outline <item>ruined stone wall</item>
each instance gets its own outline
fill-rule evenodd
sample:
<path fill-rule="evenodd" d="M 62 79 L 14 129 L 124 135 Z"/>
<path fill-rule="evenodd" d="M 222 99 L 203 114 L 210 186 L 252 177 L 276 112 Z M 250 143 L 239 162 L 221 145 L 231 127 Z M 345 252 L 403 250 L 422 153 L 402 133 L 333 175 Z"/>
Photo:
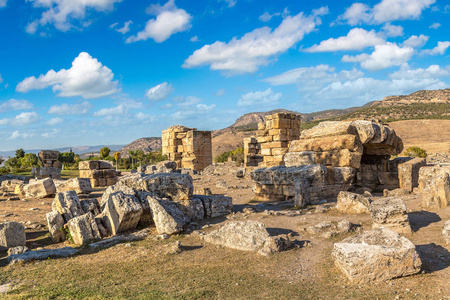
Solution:
<path fill-rule="evenodd" d="M 258 134 L 257 141 L 261 146 L 261 154 L 263 158 L 263 162 L 259 163 L 259 166 L 264 167 L 270 167 L 284 165 L 284 156 L 288 151 L 289 142 L 295 140 L 299 139 L 300 135 L 301 116 L 297 114 L 285 113 L 277 113 L 266 117 L 266 121 L 258 124 Z"/>
<path fill-rule="evenodd" d="M 261 144 L 258 143 L 256 138 L 255 137 L 251 137 L 249 138 L 244 138 L 244 166 L 247 167 L 256 167 L 260 164 L 259 163 L 263 162 L 263 157 L 261 154 Z"/>
<path fill-rule="evenodd" d="M 59 151 L 53 150 L 41 150 L 38 155 L 39 160 L 43 167 L 37 167 L 32 169 L 32 175 L 38 178 L 44 178 L 61 179 L 61 172 L 62 164 L 58 160 L 59 155 Z"/>
<path fill-rule="evenodd" d="M 114 170 L 112 162 L 99 160 L 94 160 L 90 161 L 80 161 L 79 166 L 80 178 L 89 178 L 91 182 L 92 187 L 102 187 L 114 185 L 117 181 L 117 172 Z"/>
<path fill-rule="evenodd" d="M 177 125 L 162 131 L 162 154 L 167 155 L 169 160 L 177 162 L 177 168 L 187 168 L 199 171 L 212 164 L 212 144 L 211 131 L 200 131 L 196 129 Z"/>

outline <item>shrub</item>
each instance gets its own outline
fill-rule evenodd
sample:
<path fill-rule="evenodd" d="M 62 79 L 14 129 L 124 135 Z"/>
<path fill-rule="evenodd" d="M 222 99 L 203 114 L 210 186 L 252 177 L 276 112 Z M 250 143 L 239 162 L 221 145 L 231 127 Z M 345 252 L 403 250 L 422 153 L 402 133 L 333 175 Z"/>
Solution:
<path fill-rule="evenodd" d="M 426 150 L 423 149 L 418 147 L 413 146 L 406 149 L 405 154 L 407 156 L 414 157 L 425 158 L 427 157 L 427 153 Z"/>
<path fill-rule="evenodd" d="M 244 163 L 244 154 L 243 147 L 240 147 L 236 149 L 235 150 L 223 152 L 223 153 L 215 157 L 215 161 L 218 162 L 224 162 L 228 161 L 228 158 L 231 157 L 234 162 L 236 162 L 237 165 L 240 165 Z"/>

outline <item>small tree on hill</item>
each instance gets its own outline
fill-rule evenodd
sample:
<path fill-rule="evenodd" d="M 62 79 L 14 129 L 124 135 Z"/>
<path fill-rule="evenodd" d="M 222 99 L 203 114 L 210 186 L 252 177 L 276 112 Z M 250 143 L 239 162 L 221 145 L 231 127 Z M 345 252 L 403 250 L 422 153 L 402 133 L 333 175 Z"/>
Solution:
<path fill-rule="evenodd" d="M 19 149 L 17 149 L 15 153 L 15 157 L 19 159 L 24 157 L 25 155 L 25 151 L 21 148 Z"/>
<path fill-rule="evenodd" d="M 110 152 L 110 149 L 108 147 L 104 147 L 100 149 L 100 156 L 103 160 L 104 159 L 108 156 L 109 156 Z"/>
<path fill-rule="evenodd" d="M 118 163 L 121 157 L 121 153 L 119 152 L 115 152 L 114 154 L 114 158 L 116 162 L 116 171 L 118 168 Z"/>
<path fill-rule="evenodd" d="M 405 154 L 406 156 L 413 157 L 425 158 L 427 157 L 427 153 L 426 150 L 423 149 L 418 147 L 413 146 L 406 149 Z"/>

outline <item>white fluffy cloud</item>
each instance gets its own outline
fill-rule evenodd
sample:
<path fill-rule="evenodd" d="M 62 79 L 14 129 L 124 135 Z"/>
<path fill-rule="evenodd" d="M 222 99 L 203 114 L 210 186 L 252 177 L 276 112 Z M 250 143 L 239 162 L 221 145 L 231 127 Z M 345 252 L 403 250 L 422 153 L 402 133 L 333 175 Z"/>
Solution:
<path fill-rule="evenodd" d="M 76 104 L 71 104 L 63 103 L 59 105 L 55 105 L 51 106 L 48 112 L 48 114 L 62 115 L 71 115 L 82 114 L 86 114 L 92 106 L 89 102 L 85 101 L 84 102 Z"/>
<path fill-rule="evenodd" d="M 367 47 L 373 46 L 385 43 L 385 40 L 378 35 L 374 30 L 368 31 L 361 28 L 355 28 L 350 30 L 346 36 L 342 36 L 338 38 L 331 38 L 323 41 L 318 45 L 313 45 L 312 47 L 305 49 L 305 52 L 329 52 L 347 50 L 361 50 Z"/>
<path fill-rule="evenodd" d="M 437 1 L 435 0 L 383 0 L 372 8 L 366 4 L 360 3 L 354 3 L 345 11 L 343 15 L 339 16 L 338 21 L 345 21 L 350 25 L 354 26 L 362 23 L 377 24 L 398 20 L 403 20 L 418 19 L 420 16 L 423 10 L 429 7 Z"/>
<path fill-rule="evenodd" d="M 433 29 L 437 29 L 442 26 L 441 25 L 440 23 L 433 23 L 433 24 L 429 26 L 429 28 Z"/>
<path fill-rule="evenodd" d="M 52 126 L 60 124 L 64 122 L 64 119 L 59 117 L 54 117 L 56 118 L 52 118 L 46 122 L 46 124 Z"/>
<path fill-rule="evenodd" d="M 40 120 L 40 116 L 35 112 L 22 112 L 22 113 L 11 119 L 10 119 L 9 123 L 14 126 L 24 126 L 36 123 Z"/>
<path fill-rule="evenodd" d="M 266 65 L 277 55 L 283 53 L 303 39 L 304 35 L 309 33 L 316 29 L 316 26 L 322 24 L 318 16 L 328 13 L 328 8 L 323 8 L 313 11 L 313 15 L 305 16 L 302 12 L 294 16 L 287 16 L 278 27 L 273 30 L 268 27 L 264 27 L 256 29 L 246 34 L 240 38 L 234 38 L 227 43 L 218 41 L 210 45 L 206 45 L 196 51 L 184 61 L 183 68 L 190 68 L 199 66 L 210 65 L 211 70 L 220 70 L 230 74 L 255 72 L 260 65 Z"/>
<path fill-rule="evenodd" d="M 250 92 L 246 94 L 242 95 L 237 104 L 237 106 L 242 106 L 263 105 L 274 104 L 278 103 L 282 96 L 282 94 L 280 93 L 274 93 L 272 89 L 268 88 L 267 90 L 263 91 Z"/>
<path fill-rule="evenodd" d="M 151 14 L 156 15 L 156 19 L 151 19 L 147 22 L 144 30 L 137 33 L 137 35 L 127 38 L 126 43 L 130 43 L 147 39 L 152 38 L 155 42 L 160 43 L 165 41 L 172 35 L 176 33 L 185 31 L 191 28 L 191 24 L 192 16 L 182 9 L 177 8 L 173 0 L 169 0 L 164 6 L 156 5 L 151 5 L 147 11 Z"/>
<path fill-rule="evenodd" d="M 393 25 L 389 23 L 386 23 L 382 28 L 383 32 L 389 37 L 394 37 L 403 36 L 404 34 L 403 30 L 405 29 L 402 26 L 398 25 Z"/>
<path fill-rule="evenodd" d="M 132 20 L 124 22 L 124 23 L 123 27 L 119 28 L 116 28 L 118 24 L 119 23 L 114 23 L 109 27 L 115 30 L 120 33 L 125 34 L 129 32 L 130 30 L 130 26 L 133 22 L 131 21 Z"/>
<path fill-rule="evenodd" d="M 117 115 L 121 115 L 127 112 L 127 109 L 125 105 L 121 104 L 120 105 L 110 108 L 104 108 L 94 113 L 94 116 L 102 116 Z"/>
<path fill-rule="evenodd" d="M 410 47 L 400 47 L 395 44 L 391 43 L 387 43 L 383 45 L 376 45 L 374 51 L 370 54 L 362 54 L 354 56 L 345 55 L 342 59 L 343 62 L 356 62 L 360 63 L 361 67 L 368 70 L 373 71 L 381 70 L 393 66 L 401 66 L 406 64 L 410 59 L 414 53 L 414 49 Z"/>
<path fill-rule="evenodd" d="M 189 107 L 188 109 L 179 110 L 174 113 L 170 116 L 170 117 L 175 120 L 182 120 L 189 119 L 193 117 L 198 118 L 204 118 L 205 114 L 211 112 L 217 106 L 214 104 L 208 105 L 201 103 Z"/>
<path fill-rule="evenodd" d="M 87 26 L 91 22 L 82 22 L 85 19 L 87 11 L 94 10 L 100 12 L 106 12 L 112 10 L 115 3 L 121 2 L 123 0 L 28 0 L 25 2 L 32 2 L 34 8 L 41 8 L 45 9 L 40 18 L 33 21 L 27 26 L 26 31 L 32 34 L 36 32 L 39 26 L 44 26 L 53 24 L 55 28 L 61 31 L 67 31 L 74 26 L 74 21 L 79 21 L 81 22 L 81 26 Z"/>
<path fill-rule="evenodd" d="M 110 95 L 119 92 L 118 81 L 114 80 L 114 75 L 111 70 L 96 59 L 91 57 L 87 52 L 82 52 L 73 60 L 71 69 L 62 69 L 56 73 L 53 69 L 49 71 L 44 75 L 42 74 L 37 78 L 33 76 L 26 78 L 16 86 L 16 91 L 23 92 L 27 92 L 31 90 L 42 89 L 52 86 L 53 91 L 59 96 L 66 97 L 81 96 L 86 99 L 93 98 L 97 98 Z"/>
<path fill-rule="evenodd" d="M 33 104 L 30 102 L 25 100 L 21 100 L 11 99 L 10 100 L 2 102 L 0 102 L 0 112 L 4 112 L 16 110 L 24 110 L 33 108 Z"/>
<path fill-rule="evenodd" d="M 7 3 L 7 0 L 0 0 L 0 8 L 5 7 Z"/>
<path fill-rule="evenodd" d="M 165 100 L 174 90 L 174 89 L 171 84 L 166 83 L 168 82 L 164 82 L 160 84 L 147 90 L 145 94 L 148 99 L 158 101 Z"/>
<path fill-rule="evenodd" d="M 34 136 L 34 134 L 30 133 L 20 132 L 17 130 L 15 131 L 14 131 L 8 139 L 10 140 L 19 139 L 17 138 L 22 138 L 24 139 L 29 138 Z"/>
<path fill-rule="evenodd" d="M 414 35 L 409 38 L 403 42 L 403 46 L 414 48 L 419 48 L 423 47 L 426 43 L 428 41 L 429 37 L 422 34 L 419 36 Z"/>
<path fill-rule="evenodd" d="M 450 46 L 450 42 L 448 41 L 443 41 L 445 42 L 439 41 L 436 47 L 432 49 L 427 49 L 422 51 L 421 54 L 426 55 L 441 55 L 445 53 L 446 51 Z"/>

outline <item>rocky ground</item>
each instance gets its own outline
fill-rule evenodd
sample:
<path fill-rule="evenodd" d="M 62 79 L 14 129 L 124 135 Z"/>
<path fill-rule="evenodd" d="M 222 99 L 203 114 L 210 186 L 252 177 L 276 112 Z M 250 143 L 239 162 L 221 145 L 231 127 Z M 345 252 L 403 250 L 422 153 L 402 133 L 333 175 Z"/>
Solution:
<path fill-rule="evenodd" d="M 7 266 L 5 256 L 0 257 L 0 296 L 9 290 L 7 295 L 13 298 L 32 297 L 84 298 L 119 297 L 205 299 L 216 298 L 253 299 L 268 298 L 326 298 L 349 299 L 371 298 L 390 299 L 445 299 L 450 297 L 450 252 L 442 234 L 443 225 L 450 217 L 450 208 L 424 210 L 420 207 L 421 195 L 400 195 L 406 204 L 412 233 L 404 235 L 415 244 L 423 263 L 422 273 L 416 275 L 368 285 L 351 284 L 335 267 L 331 258 L 331 252 L 334 243 L 354 234 L 353 232 L 332 234 L 327 234 L 328 226 L 345 219 L 357 225 L 356 231 L 372 229 L 370 214 L 340 214 L 334 207 L 336 199 L 324 199 L 321 204 L 295 209 L 292 202 L 262 203 L 253 200 L 252 182 L 248 173 L 241 178 L 235 176 L 236 169 L 230 166 L 218 171 L 214 174 L 194 175 L 194 189 L 209 188 L 213 194 L 224 194 L 233 198 L 235 213 L 229 216 L 199 221 L 199 227 L 206 231 L 215 229 L 226 220 L 256 220 L 264 223 L 271 235 L 290 234 L 294 242 L 294 247 L 287 251 L 259 257 L 256 253 L 230 249 L 206 243 L 191 233 L 173 236 L 167 240 L 159 240 L 154 229 L 150 228 L 152 234 L 143 241 L 119 244 L 108 249 L 93 251 L 85 248 L 80 254 L 70 258 Z M 45 214 L 51 210 L 52 198 L 6 201 L 8 197 L 0 197 L 0 221 L 12 221 L 23 222 L 26 227 L 27 245 L 30 249 L 48 248 L 59 248 L 70 245 L 68 241 L 58 244 L 52 244 L 47 228 Z M 101 197 L 104 190 L 96 188 L 90 197 Z M 375 200 L 383 195 L 374 195 Z"/>

